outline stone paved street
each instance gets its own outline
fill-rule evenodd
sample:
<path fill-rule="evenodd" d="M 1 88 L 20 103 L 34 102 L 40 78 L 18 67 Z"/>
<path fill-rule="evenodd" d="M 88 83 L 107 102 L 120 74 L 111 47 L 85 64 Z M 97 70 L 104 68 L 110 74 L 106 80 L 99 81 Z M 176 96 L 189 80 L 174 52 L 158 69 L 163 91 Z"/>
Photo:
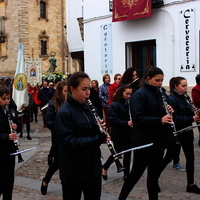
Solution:
<path fill-rule="evenodd" d="M 13 194 L 13 200 L 20 200 L 24 199 L 29 200 L 53 200 L 62 199 L 62 194 L 58 171 L 53 177 L 49 185 L 47 195 L 43 196 L 40 192 L 41 181 L 45 174 L 48 166 L 47 163 L 47 155 L 49 151 L 50 145 L 50 132 L 47 128 L 43 128 L 43 123 L 41 119 L 41 115 L 39 112 L 39 119 L 40 119 L 38 123 L 31 123 L 32 136 L 32 140 L 26 140 L 26 132 L 24 129 L 24 137 L 19 139 L 20 145 L 20 150 L 29 148 L 36 147 L 36 149 L 22 154 L 25 162 L 20 163 L 16 163 L 16 171 L 15 184 Z M 186 171 L 179 171 L 172 168 L 172 164 L 170 163 L 165 170 L 162 175 L 160 179 L 161 192 L 159 195 L 159 200 L 200 200 L 200 195 L 187 193 L 185 192 L 186 186 Z M 108 181 L 102 181 L 102 200 L 117 200 L 120 191 L 123 184 L 123 173 L 117 173 L 115 165 L 114 163 L 110 168 L 108 172 Z M 141 179 L 132 191 L 129 196 L 129 200 L 147 200 L 146 181 L 146 172 Z M 195 166 L 195 180 L 200 187 L 200 148 L 197 144 L 197 131 L 195 128 L 195 153 L 196 157 Z M 101 148 L 103 157 L 102 162 L 105 162 L 106 158 L 110 155 L 107 145 L 102 145 Z M 181 164 L 185 165 L 185 159 L 181 151 Z"/>

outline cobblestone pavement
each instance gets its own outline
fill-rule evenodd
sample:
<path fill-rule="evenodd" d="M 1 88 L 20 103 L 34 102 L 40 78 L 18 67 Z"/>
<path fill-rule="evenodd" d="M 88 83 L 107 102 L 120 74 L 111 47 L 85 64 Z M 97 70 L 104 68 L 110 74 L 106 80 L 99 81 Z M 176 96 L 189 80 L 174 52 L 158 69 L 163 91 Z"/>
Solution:
<path fill-rule="evenodd" d="M 40 192 L 41 181 L 46 173 L 48 167 L 47 162 L 47 156 L 49 151 L 50 145 L 50 132 L 47 128 L 43 128 L 43 123 L 41 119 L 41 115 L 39 112 L 39 119 L 38 123 L 31 123 L 32 136 L 32 140 L 27 140 L 25 130 L 24 131 L 24 138 L 19 138 L 20 146 L 20 150 L 25 149 L 33 147 L 37 148 L 33 151 L 29 151 L 22 154 L 24 162 L 20 163 L 16 163 L 15 182 L 13 193 L 13 200 L 53 200 L 62 199 L 62 194 L 59 176 L 58 172 L 55 173 L 49 185 L 47 195 L 42 195 Z M 160 181 L 161 193 L 159 193 L 159 200 L 200 200 L 200 195 L 188 193 L 186 193 L 186 172 L 173 169 L 171 162 L 165 170 L 161 176 Z M 112 164 L 108 172 L 108 181 L 102 181 L 102 200 L 117 200 L 123 183 L 123 172 L 117 174 L 115 164 Z M 147 200 L 146 179 L 146 172 L 142 177 L 131 192 L 129 196 L 129 200 Z M 195 180 L 200 187 L 200 148 L 197 144 L 197 130 L 195 130 L 195 154 L 196 158 L 195 163 Z M 105 162 L 106 158 L 110 155 L 107 145 L 101 145 L 103 159 L 102 162 Z M 181 154 L 181 164 L 185 165 L 185 159 L 182 151 Z"/>

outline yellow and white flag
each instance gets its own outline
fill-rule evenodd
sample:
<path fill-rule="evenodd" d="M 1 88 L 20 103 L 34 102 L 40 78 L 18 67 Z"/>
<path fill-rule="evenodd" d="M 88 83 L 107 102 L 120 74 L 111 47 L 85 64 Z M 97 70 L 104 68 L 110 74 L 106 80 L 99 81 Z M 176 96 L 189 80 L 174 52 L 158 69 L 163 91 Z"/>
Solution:
<path fill-rule="evenodd" d="M 28 91 L 27 86 L 27 78 L 25 72 L 25 65 L 23 53 L 23 45 L 21 42 L 18 47 L 18 53 L 17 66 L 15 74 L 13 86 L 13 90 L 12 97 L 17 106 L 18 113 L 19 112 L 23 111 L 20 109 L 23 107 L 27 107 L 29 103 Z"/>

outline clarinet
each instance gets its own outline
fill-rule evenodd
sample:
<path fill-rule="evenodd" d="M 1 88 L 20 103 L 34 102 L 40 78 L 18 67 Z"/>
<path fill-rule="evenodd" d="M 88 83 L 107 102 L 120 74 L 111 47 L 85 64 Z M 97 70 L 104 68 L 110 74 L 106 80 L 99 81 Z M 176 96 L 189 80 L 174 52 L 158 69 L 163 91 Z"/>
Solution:
<path fill-rule="evenodd" d="M 162 89 L 160 86 L 159 89 L 162 99 L 165 109 L 167 115 L 168 113 L 171 117 L 172 115 L 168 110 L 167 105 L 168 107 L 168 104 Z M 176 135 L 176 131 L 175 124 L 172 120 L 171 128 L 173 129 L 173 133 L 175 137 Z"/>
<path fill-rule="evenodd" d="M 106 143 L 108 144 L 107 145 L 114 159 L 115 165 L 116 163 L 117 171 L 118 172 L 120 172 L 124 170 L 125 169 L 122 165 L 119 160 L 120 157 L 114 156 L 117 154 L 114 148 L 113 143 L 114 142 L 110 141 Z M 97 115 L 94 107 L 90 99 L 88 99 L 87 102 L 92 113 L 99 128 L 100 132 L 105 134 L 109 136 L 109 135 L 108 131 L 104 130 L 101 125 L 100 121 L 100 117 Z"/>
<path fill-rule="evenodd" d="M 128 112 L 130 120 L 131 121 L 133 122 L 132 119 L 130 105 L 130 99 L 127 99 L 128 108 Z M 130 127 L 133 128 L 133 127 L 134 126 Z"/>
<path fill-rule="evenodd" d="M 136 78 L 136 79 L 132 81 L 132 82 L 128 84 L 129 86 L 138 80 L 140 79 L 138 78 Z"/>
<path fill-rule="evenodd" d="M 187 93 L 187 91 L 185 94 L 186 100 L 189 105 L 191 109 L 194 113 L 196 116 L 198 114 L 195 109 L 195 107 L 191 100 L 191 99 Z"/>
<path fill-rule="evenodd" d="M 13 122 L 11 118 L 11 114 L 9 109 L 9 105 L 6 105 L 6 108 L 5 106 L 8 118 L 8 120 L 10 128 L 11 133 L 17 133 L 12 127 Z M 18 159 L 18 163 L 23 162 L 24 161 L 20 152 L 18 155 L 17 153 Z M 19 152 L 18 144 L 17 140 L 14 141 L 16 152 Z"/>

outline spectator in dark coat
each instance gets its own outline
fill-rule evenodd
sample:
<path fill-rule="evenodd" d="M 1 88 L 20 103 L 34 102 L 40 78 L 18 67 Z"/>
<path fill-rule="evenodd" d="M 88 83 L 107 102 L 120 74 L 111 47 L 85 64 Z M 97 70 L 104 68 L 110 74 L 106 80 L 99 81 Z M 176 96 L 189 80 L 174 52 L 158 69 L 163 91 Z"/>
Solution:
<path fill-rule="evenodd" d="M 48 93 L 48 97 L 50 101 L 53 96 L 55 92 L 58 82 L 61 81 L 61 78 L 56 78 L 53 85 L 50 89 Z"/>
<path fill-rule="evenodd" d="M 110 124 L 108 119 L 108 115 L 109 101 L 109 95 L 110 79 L 110 75 L 108 74 L 104 74 L 103 77 L 103 82 L 104 82 L 99 88 L 99 97 L 101 101 L 102 106 L 104 113 L 106 125 L 108 129 L 110 128 Z"/>
<path fill-rule="evenodd" d="M 98 113 L 102 120 L 103 117 L 103 114 L 101 102 L 99 96 L 99 92 L 98 81 L 96 80 L 92 80 L 91 83 L 90 95 L 90 99 L 92 103 L 97 109 Z"/>
<path fill-rule="evenodd" d="M 48 95 L 49 89 L 48 87 L 47 89 L 48 83 L 47 81 L 43 81 L 42 87 L 39 91 L 38 96 L 38 100 L 39 100 L 41 101 L 40 106 L 40 108 L 42 112 L 43 119 L 44 125 L 45 128 L 46 126 L 46 125 L 44 121 L 46 112 L 46 109 L 42 109 L 47 103 L 48 105 L 49 97 Z"/>
<path fill-rule="evenodd" d="M 29 140 L 33 140 L 32 139 L 30 135 L 30 130 L 31 114 L 33 105 L 33 101 L 32 94 L 28 93 L 29 99 L 29 103 L 27 107 L 22 107 L 23 114 L 22 118 L 23 120 L 23 124 L 26 124 L 27 135 L 27 139 Z M 23 136 L 23 132 L 21 132 L 19 137 L 22 138 Z"/>

